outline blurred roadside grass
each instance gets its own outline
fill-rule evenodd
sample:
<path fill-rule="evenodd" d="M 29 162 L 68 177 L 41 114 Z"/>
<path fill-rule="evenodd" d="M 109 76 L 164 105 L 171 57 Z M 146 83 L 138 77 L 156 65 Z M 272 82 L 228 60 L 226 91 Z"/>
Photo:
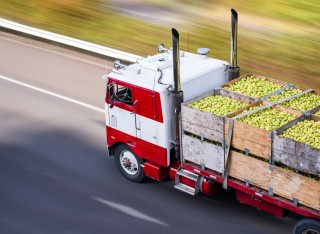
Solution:
<path fill-rule="evenodd" d="M 242 70 L 242 74 L 249 72 L 257 73 L 320 90 L 320 29 L 320 4 L 310 1 L 303 1 L 294 0 L 290 1 L 276 0 L 269 4 L 263 3 L 267 1 L 247 0 L 246 4 L 229 0 L 214 0 L 207 1 L 199 0 L 197 4 L 206 8 L 214 4 L 228 8 L 237 8 L 239 15 L 239 23 L 241 23 L 241 13 L 260 15 L 266 14 L 280 22 L 290 22 L 293 26 L 297 25 L 302 33 L 295 33 L 291 30 L 272 32 L 272 28 L 268 30 L 261 30 L 244 28 L 239 25 L 238 41 L 238 64 Z M 144 56 L 156 53 L 156 47 L 161 41 L 170 48 L 171 42 L 170 26 L 157 25 L 125 15 L 108 7 L 108 1 L 94 0 L 90 1 L 82 0 L 27 0 L 23 1 L 17 0 L 5 0 L 0 2 L 0 17 L 61 34 Z M 211 49 L 210 56 L 229 61 L 230 57 L 230 22 L 212 22 L 199 19 L 191 23 L 178 28 L 180 35 L 180 49 L 194 51 L 200 47 L 207 47 Z M 148 4 L 155 4 L 160 7 L 166 5 L 166 1 L 161 0 L 156 3 L 152 0 L 147 0 Z M 190 0 L 178 0 L 183 4 L 195 4 Z"/>

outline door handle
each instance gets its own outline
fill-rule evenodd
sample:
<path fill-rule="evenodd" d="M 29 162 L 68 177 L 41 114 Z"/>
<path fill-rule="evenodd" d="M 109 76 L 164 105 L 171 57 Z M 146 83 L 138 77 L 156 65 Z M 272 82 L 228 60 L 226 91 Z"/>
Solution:
<path fill-rule="evenodd" d="M 140 127 L 139 129 L 137 125 L 136 110 L 136 106 L 138 102 L 138 100 L 135 100 L 134 105 L 133 103 L 134 111 L 135 112 L 133 112 L 135 116 L 135 126 L 136 130 L 140 130 Z"/>

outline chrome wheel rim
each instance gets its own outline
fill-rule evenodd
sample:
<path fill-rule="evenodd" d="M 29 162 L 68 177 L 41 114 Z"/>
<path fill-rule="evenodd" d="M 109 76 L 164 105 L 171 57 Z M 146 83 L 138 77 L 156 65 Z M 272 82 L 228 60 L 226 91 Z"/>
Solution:
<path fill-rule="evenodd" d="M 127 174 L 132 175 L 136 175 L 138 172 L 138 163 L 136 157 L 129 151 L 125 150 L 120 153 L 120 164 L 123 169 Z"/>
<path fill-rule="evenodd" d="M 304 231 L 303 230 L 302 234 L 320 234 L 318 231 L 310 229 L 308 229 Z"/>

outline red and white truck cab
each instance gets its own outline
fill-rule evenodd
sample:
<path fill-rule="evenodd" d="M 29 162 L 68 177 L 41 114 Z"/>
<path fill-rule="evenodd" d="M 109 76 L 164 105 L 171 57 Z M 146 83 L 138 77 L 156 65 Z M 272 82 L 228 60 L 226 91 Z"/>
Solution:
<path fill-rule="evenodd" d="M 174 147 L 172 103 L 172 92 L 174 88 L 173 65 L 173 59 L 172 50 L 165 50 L 161 44 L 160 48 L 167 51 L 143 59 L 134 64 L 128 66 L 124 66 L 117 61 L 116 63 L 119 70 L 114 70 L 108 74 L 107 91 L 105 107 L 106 111 L 106 120 L 107 142 L 111 155 L 117 153 L 117 147 L 122 144 L 126 145 L 127 151 L 120 156 L 121 166 L 126 165 L 125 162 L 130 166 L 122 168 L 132 175 L 134 171 L 138 170 L 139 165 L 132 165 L 133 156 L 129 154 L 134 153 L 137 157 L 163 167 L 168 167 L 173 160 L 174 155 L 172 151 Z M 183 91 L 183 101 L 189 100 L 201 94 L 219 86 L 227 81 L 227 62 L 207 57 L 209 50 L 205 48 L 198 49 L 199 54 L 180 51 L 181 81 L 181 88 Z M 128 148 L 132 151 L 128 153 Z"/>

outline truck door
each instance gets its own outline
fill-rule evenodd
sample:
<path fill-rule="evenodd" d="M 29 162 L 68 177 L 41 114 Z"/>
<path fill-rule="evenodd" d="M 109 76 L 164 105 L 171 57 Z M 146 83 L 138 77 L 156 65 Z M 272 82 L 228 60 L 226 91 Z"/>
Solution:
<path fill-rule="evenodd" d="M 135 140 L 137 136 L 137 130 L 139 127 L 136 118 L 135 109 L 138 102 L 134 102 L 134 88 L 128 84 L 122 82 L 114 81 L 110 81 L 108 87 L 109 92 L 108 103 L 110 103 L 108 108 L 109 126 L 111 131 L 112 137 L 116 138 L 115 141 L 121 141 L 129 144 L 131 143 L 135 144 Z"/>
<path fill-rule="evenodd" d="M 136 86 L 134 99 L 136 104 L 135 108 L 136 112 L 136 117 L 139 128 L 137 135 L 137 142 L 139 142 L 140 148 L 144 150 L 142 150 L 140 156 L 145 159 L 162 166 L 169 166 L 169 161 L 168 152 L 166 143 L 168 139 L 165 130 L 165 125 L 164 125 L 162 112 L 160 94 L 152 90 L 145 89 L 145 88 Z"/>
<path fill-rule="evenodd" d="M 139 124 L 139 129 L 137 137 L 144 141 L 145 141 L 154 145 L 158 145 L 157 127 L 157 123 L 154 119 L 155 111 L 154 95 L 152 91 L 147 91 L 140 88 L 137 88 L 136 97 L 136 104 L 137 102 L 136 109 L 138 114 L 137 117 L 137 121 Z"/>

